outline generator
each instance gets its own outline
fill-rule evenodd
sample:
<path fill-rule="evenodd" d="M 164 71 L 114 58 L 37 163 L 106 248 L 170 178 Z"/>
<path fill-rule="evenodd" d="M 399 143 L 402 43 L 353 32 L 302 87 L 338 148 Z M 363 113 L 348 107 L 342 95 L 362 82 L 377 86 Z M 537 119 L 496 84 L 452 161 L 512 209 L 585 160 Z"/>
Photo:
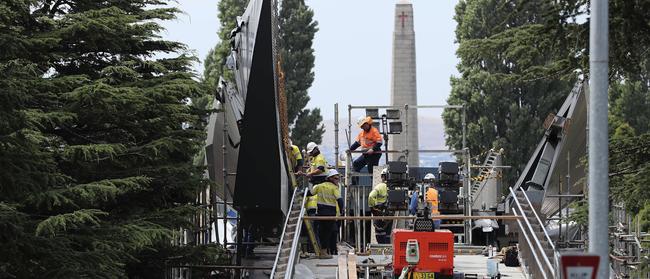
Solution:
<path fill-rule="evenodd" d="M 393 273 L 398 276 L 404 267 L 411 266 L 411 272 L 418 274 L 416 278 L 453 278 L 454 240 L 453 232 L 447 230 L 427 231 L 416 231 L 397 229 L 392 232 L 393 248 Z"/>

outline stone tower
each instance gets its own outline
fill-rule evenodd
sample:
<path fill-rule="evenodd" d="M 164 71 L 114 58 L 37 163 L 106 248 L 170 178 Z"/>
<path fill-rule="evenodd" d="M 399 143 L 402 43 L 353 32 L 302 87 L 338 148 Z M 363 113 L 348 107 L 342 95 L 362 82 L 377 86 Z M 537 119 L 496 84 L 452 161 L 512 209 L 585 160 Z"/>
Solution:
<path fill-rule="evenodd" d="M 396 106 L 413 105 L 417 105 L 415 37 L 413 15 L 413 7 L 410 0 L 399 0 L 396 6 L 395 11 L 393 41 L 392 64 L 391 95 L 391 105 Z M 413 109 L 409 109 L 408 116 L 408 128 L 406 128 L 405 114 L 402 115 L 404 133 L 392 136 L 389 143 L 389 149 L 394 150 L 403 150 L 408 148 L 410 150 L 408 163 L 411 167 L 419 165 L 419 157 L 416 151 L 419 147 L 418 140 L 418 131 L 417 110 Z M 391 160 L 398 160 L 405 155 L 401 154 L 396 154 L 391 157 Z"/>

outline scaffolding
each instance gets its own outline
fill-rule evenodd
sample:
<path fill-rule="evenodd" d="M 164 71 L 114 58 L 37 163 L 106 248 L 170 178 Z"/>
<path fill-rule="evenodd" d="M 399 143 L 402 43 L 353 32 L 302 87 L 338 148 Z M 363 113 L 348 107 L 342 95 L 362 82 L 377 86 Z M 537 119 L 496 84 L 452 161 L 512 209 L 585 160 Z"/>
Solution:
<path fill-rule="evenodd" d="M 464 105 L 431 105 L 377 106 L 356 106 L 348 105 L 348 121 L 345 135 L 350 146 L 352 135 L 352 110 L 396 110 L 403 114 L 404 132 L 408 139 L 409 127 L 408 118 L 409 110 L 426 109 L 455 109 L 461 111 L 462 139 L 462 150 L 440 150 L 411 148 L 407 140 L 404 150 L 391 150 L 388 146 L 388 118 L 386 114 L 373 116 L 373 120 L 381 120 L 382 134 L 385 141 L 383 150 L 374 152 L 386 155 L 386 162 L 388 162 L 388 154 L 403 154 L 406 162 L 410 152 L 425 153 L 451 153 L 459 157 L 464 162 L 462 174 L 464 178 L 462 189 L 459 194 L 463 207 L 464 216 L 471 216 L 470 195 L 469 190 L 470 186 L 471 166 L 469 150 L 466 146 L 466 109 Z M 359 177 L 369 177 L 373 175 L 352 171 L 352 154 L 361 154 L 362 151 L 345 152 L 345 172 L 344 183 L 341 187 L 341 191 L 344 195 L 344 203 L 346 207 L 343 217 L 348 217 L 350 210 L 347 208 L 352 208 L 356 216 L 366 217 L 368 211 L 364 208 L 367 203 L 366 199 L 374 183 L 365 186 L 360 183 L 352 184 L 354 176 L 360 181 Z M 365 247 L 361 244 L 371 241 L 365 237 L 370 229 L 367 224 L 359 219 L 352 220 L 344 219 L 342 225 L 340 236 L 344 239 L 351 239 L 349 233 L 350 221 L 354 222 L 355 247 L 357 251 L 365 252 Z M 339 143 L 339 107 L 336 103 L 334 107 L 335 115 L 334 125 L 336 169 L 340 168 L 339 163 L 340 148 Z M 471 230 L 471 220 L 469 218 L 463 220 L 463 235 L 459 236 L 465 244 L 471 244 L 472 239 Z M 380 178 L 374 177 L 375 182 Z"/>

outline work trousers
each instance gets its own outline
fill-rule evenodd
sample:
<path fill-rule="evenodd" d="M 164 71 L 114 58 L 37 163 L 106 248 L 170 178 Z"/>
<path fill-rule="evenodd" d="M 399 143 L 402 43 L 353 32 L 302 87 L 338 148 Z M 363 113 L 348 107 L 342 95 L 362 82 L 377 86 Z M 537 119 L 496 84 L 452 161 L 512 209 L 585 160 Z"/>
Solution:
<path fill-rule="evenodd" d="M 308 238 L 309 237 L 307 229 L 305 222 L 310 222 L 311 224 L 312 229 L 316 238 L 316 241 L 320 241 L 318 239 L 318 232 L 319 234 L 318 227 L 318 223 L 317 221 L 309 220 L 305 220 L 303 223 L 301 232 L 301 236 L 304 237 Z M 306 210 L 307 216 L 316 216 L 317 209 L 313 208 L 311 208 Z M 309 252 L 314 252 L 313 248 L 311 244 L 309 244 L 307 250 Z M 309 243 L 311 241 L 307 240 L 308 244 Z"/>
<path fill-rule="evenodd" d="M 323 220 L 317 222 L 318 239 L 322 249 L 327 249 L 331 255 L 337 253 L 336 243 L 337 245 L 338 226 L 336 221 Z M 318 209 L 317 216 L 336 216 L 336 207 L 332 206 L 327 206 L 319 204 Z"/>
<path fill-rule="evenodd" d="M 373 171 L 373 167 L 378 165 L 380 159 L 382 155 L 382 153 L 372 153 L 374 154 L 366 155 L 368 154 L 363 154 L 353 161 L 353 167 L 355 171 L 355 172 L 359 172 L 364 166 L 367 166 L 368 172 L 368 173 L 372 173 Z"/>
<path fill-rule="evenodd" d="M 322 220 L 317 222 L 318 224 L 318 230 L 319 232 L 318 237 L 321 250 L 322 249 L 327 249 L 330 254 L 336 254 L 336 240 L 338 228 L 336 221 Z"/>
<path fill-rule="evenodd" d="M 305 220 L 305 222 L 311 222 L 312 226 L 312 229 L 317 238 L 318 238 L 318 222 L 316 222 L 312 220 Z M 307 212 L 307 216 L 316 216 L 316 214 L 317 210 L 314 208 L 310 209 L 307 209 L 306 214 Z M 306 228 L 304 222 L 303 224 L 303 229 L 301 233 L 302 234 L 306 236 L 307 234 Z"/>
<path fill-rule="evenodd" d="M 375 231 L 375 235 L 376 239 L 379 244 L 390 244 L 390 240 L 392 229 L 392 225 L 393 225 L 391 220 L 373 220 Z M 373 216 L 386 216 L 385 212 L 385 208 L 381 207 L 374 207 L 372 211 Z"/>

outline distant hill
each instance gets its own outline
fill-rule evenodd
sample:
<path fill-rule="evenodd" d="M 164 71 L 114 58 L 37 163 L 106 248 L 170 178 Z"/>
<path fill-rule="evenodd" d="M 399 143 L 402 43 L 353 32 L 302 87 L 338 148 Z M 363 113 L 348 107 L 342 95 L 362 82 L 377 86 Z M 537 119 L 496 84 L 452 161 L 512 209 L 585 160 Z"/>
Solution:
<path fill-rule="evenodd" d="M 445 143 L 444 126 L 442 119 L 439 117 L 419 117 L 419 141 L 420 149 L 448 149 Z M 325 132 L 321 146 L 321 150 L 330 164 L 334 164 L 334 151 L 335 147 L 334 124 L 334 119 L 324 120 Z M 450 154 L 420 154 L 420 166 L 427 167 L 437 166 L 439 161 L 452 161 L 456 159 Z M 346 117 L 339 120 L 339 151 L 342 152 L 347 149 L 348 144 L 345 135 L 345 131 L 348 127 L 348 121 Z M 360 130 L 352 123 L 352 141 Z"/>

